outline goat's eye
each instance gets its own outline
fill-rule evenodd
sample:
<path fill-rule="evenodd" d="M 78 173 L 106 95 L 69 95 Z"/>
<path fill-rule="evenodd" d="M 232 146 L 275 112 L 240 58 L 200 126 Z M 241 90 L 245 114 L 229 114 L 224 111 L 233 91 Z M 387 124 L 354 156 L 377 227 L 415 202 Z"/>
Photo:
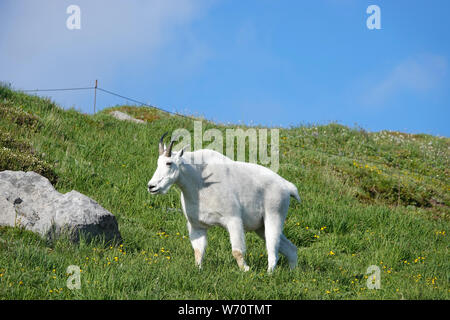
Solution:
<path fill-rule="evenodd" d="M 167 166 L 171 166 L 172 164 L 172 162 L 167 162 L 166 164 Z"/>

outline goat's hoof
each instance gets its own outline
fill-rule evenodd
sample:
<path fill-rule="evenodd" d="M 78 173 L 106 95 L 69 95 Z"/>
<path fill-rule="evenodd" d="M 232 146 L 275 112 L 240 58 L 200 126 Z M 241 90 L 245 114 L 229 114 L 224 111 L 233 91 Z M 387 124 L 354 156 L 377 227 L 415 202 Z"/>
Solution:
<path fill-rule="evenodd" d="M 297 263 L 291 263 L 293 264 L 289 264 L 290 270 L 293 270 L 298 266 Z"/>
<path fill-rule="evenodd" d="M 239 266 L 239 269 L 244 272 L 246 272 L 250 270 L 250 267 L 247 265 L 241 265 L 243 266 Z"/>

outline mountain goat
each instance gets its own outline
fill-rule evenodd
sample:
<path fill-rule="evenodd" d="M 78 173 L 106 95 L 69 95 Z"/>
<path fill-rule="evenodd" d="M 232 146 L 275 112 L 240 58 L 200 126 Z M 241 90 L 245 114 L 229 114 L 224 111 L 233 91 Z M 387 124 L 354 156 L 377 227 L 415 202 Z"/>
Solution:
<path fill-rule="evenodd" d="M 165 133 L 161 138 L 159 144 L 159 155 L 157 163 L 157 168 L 148 184 L 148 191 L 152 194 L 165 194 L 174 183 L 181 189 L 181 205 L 186 218 L 190 241 L 194 250 L 196 264 L 200 269 L 207 242 L 207 231 L 209 227 L 216 225 L 224 227 L 229 233 L 233 256 L 241 270 L 250 270 L 244 259 L 246 249 L 245 240 L 245 231 L 254 231 L 265 240 L 268 257 L 268 272 L 272 272 L 277 264 L 279 251 L 287 257 L 290 267 L 294 268 L 297 264 L 297 248 L 284 236 L 282 232 L 290 201 L 290 196 L 300 201 L 297 189 L 294 185 L 267 168 L 256 164 L 234 161 L 215 151 L 206 149 L 185 153 L 183 148 L 180 152 L 172 152 L 173 140 L 167 149 L 163 143 Z"/>

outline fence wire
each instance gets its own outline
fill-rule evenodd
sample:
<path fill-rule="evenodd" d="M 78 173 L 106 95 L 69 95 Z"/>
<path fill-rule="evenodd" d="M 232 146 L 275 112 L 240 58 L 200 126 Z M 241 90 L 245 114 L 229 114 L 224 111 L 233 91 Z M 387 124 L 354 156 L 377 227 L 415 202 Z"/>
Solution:
<path fill-rule="evenodd" d="M 160 111 L 174 115 L 180 116 L 189 119 L 193 119 L 195 118 L 186 115 L 174 112 L 142 102 L 130 97 L 125 96 L 97 86 L 90 87 L 84 87 L 66 88 L 62 88 L 40 89 L 34 89 L 20 90 L 25 93 L 38 92 L 51 92 L 66 91 L 89 90 L 98 90 L 103 92 L 123 99 L 129 101 L 131 101 L 140 105 L 156 109 Z"/>

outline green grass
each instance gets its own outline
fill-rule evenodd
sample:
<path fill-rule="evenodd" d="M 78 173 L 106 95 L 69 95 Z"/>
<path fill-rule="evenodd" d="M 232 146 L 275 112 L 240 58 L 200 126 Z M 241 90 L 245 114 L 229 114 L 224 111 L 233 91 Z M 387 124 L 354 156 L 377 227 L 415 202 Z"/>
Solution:
<path fill-rule="evenodd" d="M 266 274 L 267 258 L 263 242 L 253 233 L 247 233 L 247 261 L 252 269 L 246 273 L 240 272 L 234 260 L 226 231 L 220 228 L 209 229 L 207 249 L 202 270 L 197 270 L 187 233 L 185 219 L 181 213 L 178 190 L 174 187 L 165 196 L 149 196 L 145 186 L 155 170 L 158 151 L 157 142 L 163 132 L 184 128 L 193 132 L 192 120 L 145 108 L 126 106 L 115 108 L 147 121 L 145 125 L 115 120 L 104 111 L 93 116 L 81 114 L 75 110 L 63 110 L 48 100 L 26 95 L 0 86 L 0 149 L 0 169 L 36 170 L 53 180 L 58 191 L 65 192 L 75 189 L 94 199 L 116 216 L 123 239 L 122 246 L 110 246 L 97 242 L 73 244 L 63 238 L 50 244 L 33 233 L 18 228 L 0 227 L 0 299 L 443 299 L 449 299 L 450 293 L 449 240 L 449 153 L 450 139 L 425 135 L 411 135 L 388 131 L 369 133 L 361 129 L 332 124 L 321 126 L 301 126 L 280 130 L 280 175 L 297 185 L 302 200 L 300 204 L 292 200 L 285 226 L 285 234 L 299 249 L 299 267 L 290 272 L 283 256 L 274 274 Z M 367 290 L 365 272 L 371 264 L 381 268 L 381 290 Z M 69 290 L 66 286 L 68 265 L 78 265 L 81 269 L 81 290 Z M 220 125 L 205 121 L 202 129 L 217 128 L 223 131 L 231 126 Z"/>

